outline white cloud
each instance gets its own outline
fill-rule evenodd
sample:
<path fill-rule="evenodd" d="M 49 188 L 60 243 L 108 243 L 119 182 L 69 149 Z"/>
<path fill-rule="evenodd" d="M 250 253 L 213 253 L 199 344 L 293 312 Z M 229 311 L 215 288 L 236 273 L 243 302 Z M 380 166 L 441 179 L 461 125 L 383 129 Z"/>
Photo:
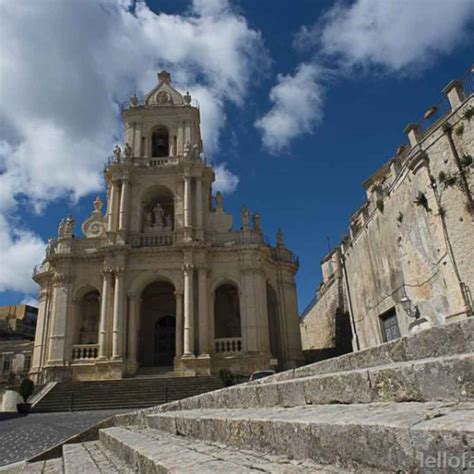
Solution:
<path fill-rule="evenodd" d="M 0 214 L 0 291 L 5 291 L 11 289 L 26 293 L 33 293 L 36 289 L 36 285 L 31 278 L 34 264 L 40 262 L 44 255 L 45 246 L 41 239 L 31 232 L 21 229 L 12 230 L 8 225 L 4 218 Z"/>
<path fill-rule="evenodd" d="M 278 75 L 277 84 L 270 90 L 270 99 L 273 103 L 271 110 L 255 122 L 256 127 L 262 131 L 262 138 L 264 146 L 272 153 L 276 153 L 288 146 L 290 141 L 303 134 L 313 132 L 315 126 L 323 119 L 323 99 L 324 89 L 322 84 L 323 70 L 314 64 L 301 64 L 297 69 L 294 75 Z"/>
<path fill-rule="evenodd" d="M 34 307 L 38 307 L 39 303 L 38 299 L 30 296 L 23 298 L 20 303 L 21 304 L 23 304 Z"/>
<path fill-rule="evenodd" d="M 102 167 L 114 144 L 122 135 L 118 103 L 126 100 L 135 91 L 142 94 L 153 87 L 156 82 L 156 72 L 163 68 L 169 69 L 178 88 L 189 90 L 201 103 L 202 126 L 207 154 L 214 155 L 218 152 L 220 130 L 225 121 L 225 107 L 228 102 L 241 105 L 250 85 L 250 81 L 268 60 L 259 32 L 251 29 L 244 18 L 236 13 L 225 0 L 195 0 L 191 8 L 181 15 L 154 14 L 143 1 L 136 3 L 131 0 L 99 0 L 95 1 L 55 0 L 13 2 L 0 0 L 0 171 L 0 209 L 1 229 L 0 262 L 7 262 L 10 268 L 30 268 L 17 273 L 14 278 L 0 277 L 0 290 L 31 290 L 30 269 L 43 253 L 37 250 L 44 245 L 40 238 L 27 230 L 17 231 L 17 224 L 6 226 L 6 218 L 15 212 L 19 200 L 28 200 L 38 213 L 55 198 L 67 196 L 74 200 L 100 188 Z M 227 182 L 232 176 L 228 170 Z"/>
<path fill-rule="evenodd" d="M 263 144 L 269 151 L 275 153 L 288 145 L 295 138 L 304 133 L 312 133 L 315 125 L 322 121 L 323 102 L 320 70 L 324 70 L 334 75 L 349 75 L 354 72 L 354 68 L 374 69 L 389 73 L 412 74 L 420 71 L 434 62 L 437 58 L 450 52 L 468 36 L 474 17 L 474 0 L 355 0 L 335 3 L 312 27 L 303 26 L 295 39 L 294 46 L 298 49 L 309 52 L 311 59 L 297 66 L 294 76 L 278 76 L 277 83 L 270 92 L 270 98 L 274 104 L 271 110 L 255 123 L 261 131 Z M 303 100 L 293 105 L 294 101 L 298 97 Z M 300 90 L 304 87 L 312 90 Z"/>
<path fill-rule="evenodd" d="M 229 194 L 235 191 L 239 182 L 239 178 L 227 169 L 227 166 L 224 162 L 214 167 L 216 179 L 213 184 L 213 188 L 214 192 L 220 191 L 224 194 Z"/>
<path fill-rule="evenodd" d="M 417 72 L 433 63 L 437 58 L 452 51 L 466 36 L 474 16 L 474 2 L 470 0 L 456 0 L 452 1 L 442 0 L 383 0 L 358 0 L 351 3 L 338 3 L 312 28 L 304 28 L 298 38 L 298 44 L 319 45 L 322 53 L 336 59 L 346 66 L 380 67 L 382 70 L 407 73 Z"/>

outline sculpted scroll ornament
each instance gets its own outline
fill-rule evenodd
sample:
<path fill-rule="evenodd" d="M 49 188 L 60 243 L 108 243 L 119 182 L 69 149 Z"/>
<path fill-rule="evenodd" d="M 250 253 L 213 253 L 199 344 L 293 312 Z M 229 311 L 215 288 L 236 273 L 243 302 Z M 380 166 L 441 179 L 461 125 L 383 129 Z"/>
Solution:
<path fill-rule="evenodd" d="M 82 227 L 83 234 L 88 238 L 99 238 L 105 235 L 105 225 L 104 218 L 101 211 L 103 205 L 102 201 L 99 196 L 98 196 L 94 202 L 94 209 L 90 217 L 83 222 Z"/>

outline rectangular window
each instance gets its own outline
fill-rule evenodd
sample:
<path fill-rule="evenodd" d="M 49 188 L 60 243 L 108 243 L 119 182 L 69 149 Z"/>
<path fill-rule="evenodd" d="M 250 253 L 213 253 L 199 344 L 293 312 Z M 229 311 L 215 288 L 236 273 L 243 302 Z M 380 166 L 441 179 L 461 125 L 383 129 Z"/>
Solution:
<path fill-rule="evenodd" d="M 3 362 L 3 372 L 5 373 L 9 373 L 11 368 L 11 359 L 9 358 L 5 358 Z"/>
<path fill-rule="evenodd" d="M 24 364 L 24 371 L 25 373 L 29 372 L 31 365 L 31 357 L 30 355 L 26 355 L 25 357 Z"/>
<path fill-rule="evenodd" d="M 395 308 L 393 308 L 388 311 L 384 313 L 380 316 L 381 325 L 384 342 L 387 342 L 401 337 L 400 329 L 399 328 L 397 316 Z"/>

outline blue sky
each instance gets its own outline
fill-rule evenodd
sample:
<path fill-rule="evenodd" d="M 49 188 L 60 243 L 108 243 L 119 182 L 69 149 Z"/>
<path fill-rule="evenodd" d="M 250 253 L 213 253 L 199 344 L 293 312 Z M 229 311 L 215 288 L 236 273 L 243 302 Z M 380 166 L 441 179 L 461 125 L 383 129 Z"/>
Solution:
<path fill-rule="evenodd" d="M 461 0 L 385 0 L 328 1 L 240 0 L 150 1 L 139 6 L 110 0 L 75 2 L 48 0 L 39 9 L 32 0 L 24 8 L 0 0 L 0 56 L 9 60 L 0 61 L 0 93 L 7 98 L 0 110 L 0 304 L 11 304 L 35 297 L 35 288 L 29 281 L 29 271 L 40 257 L 46 238 L 55 235 L 59 219 L 72 212 L 79 227 L 92 208 L 92 200 L 101 190 L 100 171 L 107 155 L 121 135 L 117 103 L 154 86 L 156 72 L 164 67 L 170 70 L 177 86 L 188 89 L 200 100 L 207 154 L 223 171 L 219 185 L 225 192 L 224 205 L 238 225 L 241 205 L 260 212 L 265 233 L 274 243 L 277 227 L 282 226 L 287 244 L 300 258 L 301 266 L 297 276 L 300 311 L 312 297 L 320 278 L 319 262 L 328 250 L 328 239 L 333 246 L 347 228 L 349 217 L 365 200 L 361 183 L 393 155 L 398 145 L 407 141 L 402 131 L 408 122 L 419 121 L 427 107 L 441 99 L 441 89 L 452 79 L 461 76 L 474 61 L 472 26 L 474 2 Z M 42 25 L 41 32 L 24 34 L 29 22 Z"/>

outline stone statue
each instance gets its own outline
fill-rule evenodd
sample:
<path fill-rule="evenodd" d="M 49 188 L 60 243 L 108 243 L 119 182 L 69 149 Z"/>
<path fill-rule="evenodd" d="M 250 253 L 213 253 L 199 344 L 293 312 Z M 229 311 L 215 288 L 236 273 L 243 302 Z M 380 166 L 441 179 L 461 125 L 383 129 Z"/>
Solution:
<path fill-rule="evenodd" d="M 145 220 L 144 225 L 145 229 L 149 229 L 148 230 L 153 226 L 153 211 L 147 211 L 144 216 Z"/>
<path fill-rule="evenodd" d="M 153 213 L 154 211 L 154 226 L 159 227 L 163 227 L 163 222 L 164 212 L 162 206 L 158 203 L 157 203 L 154 208 Z"/>
<path fill-rule="evenodd" d="M 184 101 L 186 105 L 190 105 L 191 101 L 191 94 L 190 96 L 189 91 L 187 91 L 185 96 L 184 97 Z"/>
<path fill-rule="evenodd" d="M 217 208 L 223 209 L 223 196 L 221 192 L 219 190 L 216 194 L 216 198 Z"/>
<path fill-rule="evenodd" d="M 135 93 L 130 99 L 130 104 L 132 107 L 136 107 L 138 104 L 138 99 Z"/>
<path fill-rule="evenodd" d="M 65 230 L 66 224 L 65 219 L 61 219 L 60 224 L 59 222 L 58 232 L 58 236 L 59 238 L 63 238 L 65 235 Z"/>
<path fill-rule="evenodd" d="M 95 213 L 96 212 L 101 213 L 101 212 L 103 205 L 102 201 L 100 197 L 101 196 L 97 196 L 93 204 Z"/>
<path fill-rule="evenodd" d="M 258 212 L 255 212 L 252 217 L 254 229 L 259 232 L 261 232 L 261 221 L 260 216 Z"/>
<path fill-rule="evenodd" d="M 283 247 L 285 246 L 284 241 L 284 237 L 283 232 L 281 228 L 278 228 L 277 235 L 277 247 Z"/>
<path fill-rule="evenodd" d="M 249 210 L 245 207 L 241 209 L 241 216 L 242 226 L 244 230 L 248 230 L 249 228 Z"/>
<path fill-rule="evenodd" d="M 164 226 L 166 231 L 172 230 L 171 220 L 171 216 L 169 215 L 164 215 Z"/>
<path fill-rule="evenodd" d="M 132 147 L 128 144 L 130 143 L 125 143 L 124 152 L 125 159 L 126 161 L 130 161 L 132 157 L 133 152 Z"/>
<path fill-rule="evenodd" d="M 71 237 L 73 234 L 74 229 L 75 221 L 72 216 L 69 215 L 66 219 L 64 226 L 64 235 L 68 237 Z"/>
<path fill-rule="evenodd" d="M 114 156 L 114 161 L 115 163 L 119 163 L 121 160 L 121 148 L 117 145 L 116 145 L 113 152 Z"/>

